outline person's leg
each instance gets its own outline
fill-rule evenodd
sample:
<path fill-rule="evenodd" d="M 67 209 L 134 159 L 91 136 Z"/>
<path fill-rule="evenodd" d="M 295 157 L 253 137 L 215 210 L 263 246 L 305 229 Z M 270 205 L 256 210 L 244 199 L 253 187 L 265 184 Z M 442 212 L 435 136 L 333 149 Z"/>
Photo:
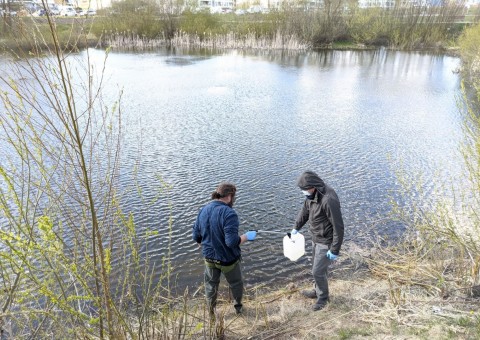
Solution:
<path fill-rule="evenodd" d="M 219 284 L 220 280 L 221 270 L 214 267 L 214 265 L 209 265 L 208 262 L 205 266 L 204 278 L 205 290 L 205 294 L 209 311 L 211 314 L 214 313 L 216 305 Z"/>
<path fill-rule="evenodd" d="M 317 299 L 316 282 L 315 284 L 315 280 L 313 284 L 313 289 L 310 289 L 304 290 L 300 293 L 305 297 L 313 299 Z M 312 273 L 314 273 L 315 263 L 315 253 L 316 245 L 312 240 L 312 256 L 311 260 L 312 266 Z"/>
<path fill-rule="evenodd" d="M 230 270 L 224 272 L 225 277 L 230 287 L 234 301 L 234 306 L 237 313 L 242 313 L 243 284 L 243 280 L 240 262 L 239 260 Z"/>
<path fill-rule="evenodd" d="M 332 261 L 325 256 L 328 250 L 328 246 L 314 243 L 313 246 L 313 257 L 312 273 L 314 278 L 315 284 L 315 288 L 317 300 L 316 305 L 324 305 L 328 302 L 329 296 L 328 280 L 327 277 L 328 271 L 328 267 Z"/>

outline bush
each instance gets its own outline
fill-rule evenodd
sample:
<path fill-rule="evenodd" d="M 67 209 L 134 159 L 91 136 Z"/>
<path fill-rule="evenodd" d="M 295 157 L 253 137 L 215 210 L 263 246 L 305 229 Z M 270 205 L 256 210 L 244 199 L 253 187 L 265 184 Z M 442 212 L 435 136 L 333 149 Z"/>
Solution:
<path fill-rule="evenodd" d="M 164 23 L 158 19 L 159 10 L 157 6 L 151 2 L 126 0 L 113 3 L 110 13 L 104 17 L 98 18 L 94 21 L 91 32 L 98 36 L 108 36 L 112 34 L 119 34 L 127 36 L 137 36 L 149 39 L 156 39 L 164 33 Z"/>
<path fill-rule="evenodd" d="M 460 37 L 458 41 L 464 69 L 469 71 L 465 75 L 469 83 L 473 83 L 476 78 L 480 75 L 480 24 L 467 28 Z"/>
<path fill-rule="evenodd" d="M 213 34 L 218 33 L 221 27 L 218 15 L 214 15 L 207 11 L 203 11 L 197 13 L 189 12 L 185 12 L 183 16 L 181 17 L 179 27 L 180 30 L 188 34 Z"/>

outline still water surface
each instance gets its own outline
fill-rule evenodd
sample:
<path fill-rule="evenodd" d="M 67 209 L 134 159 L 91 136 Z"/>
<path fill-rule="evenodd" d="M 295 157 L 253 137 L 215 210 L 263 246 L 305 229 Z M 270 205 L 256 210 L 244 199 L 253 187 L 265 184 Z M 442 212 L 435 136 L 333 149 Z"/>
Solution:
<path fill-rule="evenodd" d="M 275 52 L 176 53 L 163 50 L 149 53 L 110 53 L 107 63 L 107 94 L 113 101 L 119 90 L 123 89 L 122 108 L 126 129 L 121 178 L 125 188 L 131 186 L 132 174 L 136 171 L 143 201 L 132 193 L 125 196 L 124 210 L 133 212 L 138 232 L 149 239 L 142 251 L 156 266 L 157 276 L 163 269 L 161 263 L 170 248 L 174 274 L 180 291 L 189 286 L 195 289 L 202 281 L 203 264 L 200 250 L 191 238 L 191 229 L 199 209 L 209 201 L 210 195 L 220 181 L 227 180 L 237 184 L 238 195 L 235 207 L 241 222 L 241 232 L 253 229 L 289 232 L 304 198 L 295 184 L 298 176 L 305 170 L 314 170 L 337 191 L 341 201 L 346 229 L 346 238 L 351 242 L 363 243 L 374 231 L 395 237 L 401 234 L 401 226 L 389 220 L 390 195 L 401 190 L 394 172 L 403 168 L 407 177 L 422 173 L 428 193 L 439 178 L 437 170 L 447 177 L 459 176 L 461 160 L 458 149 L 461 138 L 461 117 L 455 104 L 459 91 L 458 58 L 428 54 L 385 51 L 333 51 L 292 54 Z M 294 263 L 283 257 L 282 235 L 259 233 L 257 239 L 242 246 L 243 266 L 247 285 L 288 282 L 308 275 L 310 247 L 308 232 L 304 230 L 307 240 L 307 255 Z M 102 51 L 90 50 L 92 58 L 100 63 L 104 56 Z M 162 183 L 167 183 L 171 189 L 165 190 Z M 409 203 L 416 204 L 414 195 Z"/>

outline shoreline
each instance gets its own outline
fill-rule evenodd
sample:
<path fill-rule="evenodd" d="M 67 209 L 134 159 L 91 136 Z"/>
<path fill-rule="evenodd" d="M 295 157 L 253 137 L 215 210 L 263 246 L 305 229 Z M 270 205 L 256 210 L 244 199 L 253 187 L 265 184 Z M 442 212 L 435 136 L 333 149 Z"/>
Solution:
<path fill-rule="evenodd" d="M 301 290 L 312 288 L 309 279 L 266 287 L 247 287 L 244 299 L 244 313 L 239 316 L 235 314 L 232 302 L 228 298 L 228 294 L 221 283 L 215 323 L 205 320 L 203 332 L 215 333 L 219 328 L 223 330 L 223 339 L 277 339 L 281 340 L 302 339 L 431 339 L 446 338 L 473 339 L 478 335 L 475 321 L 479 318 L 478 308 L 480 301 L 478 297 L 469 297 L 465 292 L 453 291 L 448 297 L 433 293 L 414 282 L 398 282 L 393 275 L 378 275 L 374 267 L 375 258 L 379 249 L 368 251 L 353 247 L 343 252 L 344 257 L 329 270 L 330 302 L 325 309 L 315 312 L 311 310 L 313 300 L 301 296 Z M 205 317 L 205 308 L 202 292 L 199 287 L 200 294 L 193 296 L 190 305 L 199 318 Z M 203 338 L 215 338 L 213 335 Z"/>
<path fill-rule="evenodd" d="M 397 51 L 438 54 L 455 57 L 460 57 L 459 47 L 428 46 L 420 48 L 408 49 L 378 45 L 368 45 L 350 42 L 341 42 L 326 44 L 321 46 L 313 47 L 305 43 L 300 42 L 293 37 L 283 38 L 284 42 L 272 39 L 236 38 L 230 34 L 212 37 L 208 39 L 201 39 L 197 36 L 180 36 L 171 40 L 161 39 L 148 39 L 136 37 L 118 35 L 113 39 L 100 39 L 90 34 L 88 37 L 76 40 L 75 44 L 63 43 L 62 47 L 67 53 L 80 51 L 89 48 L 110 49 L 121 52 L 142 52 L 151 51 L 162 48 L 222 51 L 234 50 L 243 51 L 272 51 L 298 53 L 328 51 L 373 51 L 383 49 Z M 30 52 L 34 48 L 38 49 L 40 54 L 53 48 L 53 44 L 40 46 L 27 42 L 20 43 L 7 39 L 0 39 L 1 52 L 5 53 L 12 52 Z"/>

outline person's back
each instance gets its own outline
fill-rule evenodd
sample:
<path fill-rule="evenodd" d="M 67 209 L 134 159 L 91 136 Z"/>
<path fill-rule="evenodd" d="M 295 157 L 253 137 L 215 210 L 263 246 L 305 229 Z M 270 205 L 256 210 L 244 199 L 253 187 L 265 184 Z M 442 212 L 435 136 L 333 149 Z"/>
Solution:
<path fill-rule="evenodd" d="M 240 242 L 238 233 L 239 223 L 238 217 L 235 211 L 225 203 L 220 201 L 212 201 L 200 211 L 196 222 L 200 229 L 202 248 L 202 253 L 205 258 L 214 259 L 227 263 L 232 263 L 239 259 L 241 254 L 239 243 Z"/>

